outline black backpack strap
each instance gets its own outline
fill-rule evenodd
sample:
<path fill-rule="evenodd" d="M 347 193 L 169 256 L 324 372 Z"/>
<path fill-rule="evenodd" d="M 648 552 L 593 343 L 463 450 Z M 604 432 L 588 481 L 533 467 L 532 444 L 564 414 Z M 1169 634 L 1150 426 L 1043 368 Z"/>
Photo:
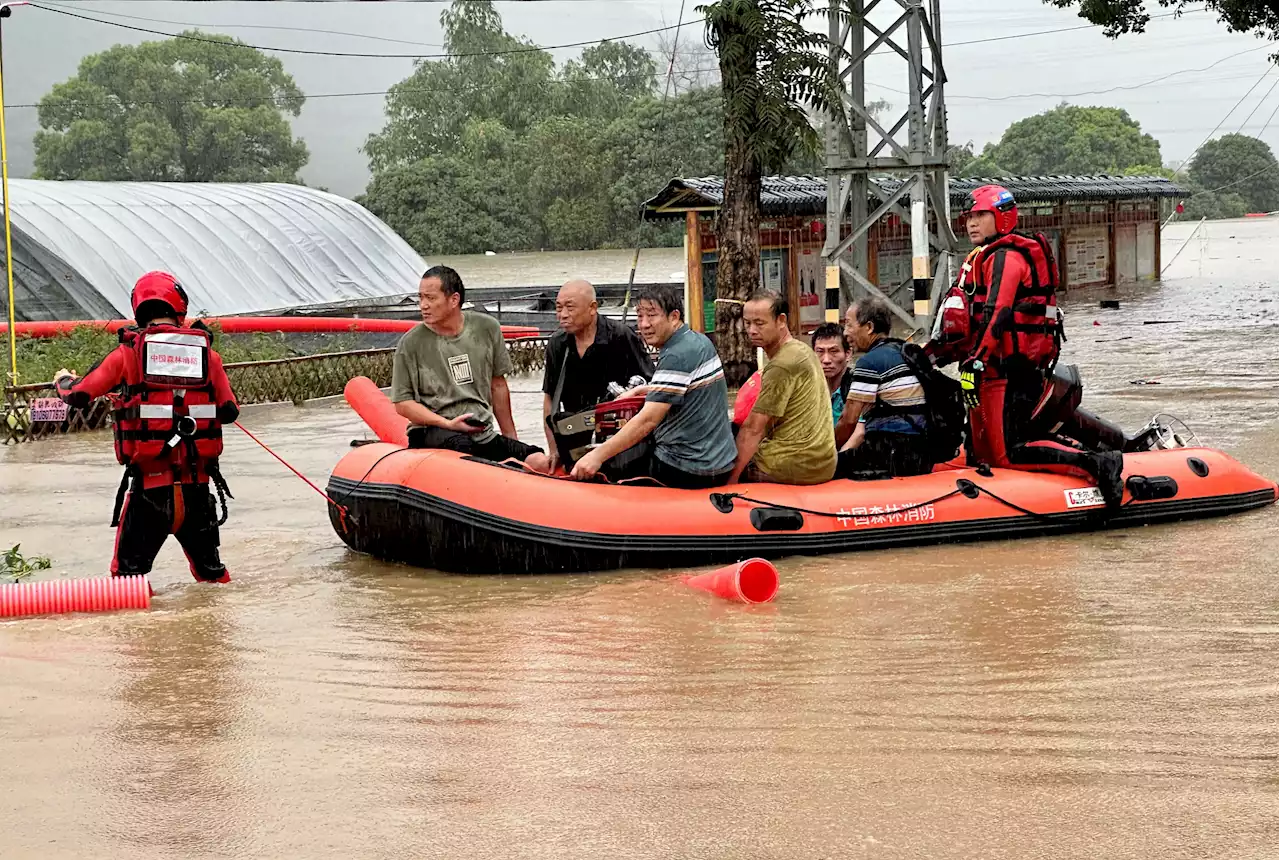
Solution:
<path fill-rule="evenodd" d="M 566 344 L 559 371 L 557 381 L 551 401 L 552 411 L 553 415 L 562 411 L 561 399 L 565 380 L 569 350 L 573 347 L 572 336 L 566 336 Z"/>

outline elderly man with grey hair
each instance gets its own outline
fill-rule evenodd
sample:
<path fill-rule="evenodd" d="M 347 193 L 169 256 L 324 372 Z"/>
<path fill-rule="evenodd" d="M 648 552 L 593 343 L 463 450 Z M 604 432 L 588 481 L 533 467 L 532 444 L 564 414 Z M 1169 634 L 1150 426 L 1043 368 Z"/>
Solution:
<path fill-rule="evenodd" d="M 639 336 L 629 326 L 601 314 L 593 284 L 583 279 L 573 279 L 562 285 L 556 300 L 556 315 L 561 328 L 547 343 L 543 385 L 544 401 L 543 405 L 544 425 L 554 468 L 559 456 L 552 423 L 546 419 L 556 414 L 580 412 L 610 398 L 609 385 L 615 383 L 625 390 L 647 382 L 653 374 L 654 364 Z"/>

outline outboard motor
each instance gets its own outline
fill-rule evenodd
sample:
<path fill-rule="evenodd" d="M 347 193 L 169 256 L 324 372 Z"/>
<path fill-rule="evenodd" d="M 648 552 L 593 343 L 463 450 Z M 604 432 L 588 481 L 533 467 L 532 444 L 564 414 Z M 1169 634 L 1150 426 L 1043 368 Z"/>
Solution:
<path fill-rule="evenodd" d="M 1158 448 L 1185 447 L 1185 441 L 1157 416 L 1135 435 L 1129 435 L 1116 424 L 1081 407 L 1083 385 L 1076 365 L 1057 365 L 1048 380 L 1044 392 L 1031 417 L 1041 432 L 1068 437 L 1095 451 L 1113 450 L 1128 453 L 1152 450 Z"/>

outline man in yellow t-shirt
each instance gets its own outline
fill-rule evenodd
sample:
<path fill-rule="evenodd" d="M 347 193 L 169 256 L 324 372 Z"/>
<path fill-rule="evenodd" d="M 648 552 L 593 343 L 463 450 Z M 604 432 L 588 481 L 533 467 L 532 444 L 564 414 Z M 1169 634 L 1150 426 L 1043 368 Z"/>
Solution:
<path fill-rule="evenodd" d="M 758 291 L 744 305 L 744 322 L 753 345 L 763 348 L 769 361 L 761 373 L 761 389 L 755 405 L 737 435 L 737 459 L 729 482 L 748 481 L 806 485 L 820 484 L 833 478 L 837 460 L 829 393 L 820 362 L 808 346 L 792 337 L 788 323 L 788 301 L 776 292 Z"/>

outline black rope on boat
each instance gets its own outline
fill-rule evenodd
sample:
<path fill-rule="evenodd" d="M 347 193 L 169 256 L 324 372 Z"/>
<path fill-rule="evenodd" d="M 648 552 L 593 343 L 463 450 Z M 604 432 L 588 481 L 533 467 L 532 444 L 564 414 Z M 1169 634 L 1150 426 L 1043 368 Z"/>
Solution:
<path fill-rule="evenodd" d="M 895 512 L 907 511 L 937 503 L 959 494 L 970 499 L 977 499 L 983 493 L 996 501 L 1024 515 L 1046 522 L 1053 522 L 1055 517 L 1028 509 L 1006 499 L 969 479 L 957 479 L 957 489 L 930 500 L 899 508 Z M 848 511 L 819 511 L 752 498 L 740 493 L 711 493 L 709 498 L 714 507 L 719 511 L 726 514 L 732 512 L 734 500 L 739 500 L 767 508 L 795 511 L 804 514 L 839 519 L 848 517 Z M 1124 506 L 1131 504 L 1135 500 L 1131 498 Z"/>
<path fill-rule="evenodd" d="M 739 500 L 767 508 L 794 511 L 805 514 L 836 519 L 844 519 L 849 517 L 848 511 L 819 511 L 752 498 L 740 493 L 711 493 L 709 497 L 714 507 L 722 513 L 731 513 L 734 500 Z M 968 481 L 961 478 L 956 489 L 936 498 L 896 509 L 895 513 L 908 511 L 934 504 L 959 494 L 964 494 L 964 489 L 960 484 L 972 484 Z"/>
<path fill-rule="evenodd" d="M 342 498 L 344 503 L 349 500 L 354 493 L 358 490 L 376 467 L 389 457 L 397 453 L 416 449 L 404 448 L 396 448 L 379 457 L 369 468 L 361 478 Z M 347 513 L 353 522 L 357 519 L 355 515 Z"/>

